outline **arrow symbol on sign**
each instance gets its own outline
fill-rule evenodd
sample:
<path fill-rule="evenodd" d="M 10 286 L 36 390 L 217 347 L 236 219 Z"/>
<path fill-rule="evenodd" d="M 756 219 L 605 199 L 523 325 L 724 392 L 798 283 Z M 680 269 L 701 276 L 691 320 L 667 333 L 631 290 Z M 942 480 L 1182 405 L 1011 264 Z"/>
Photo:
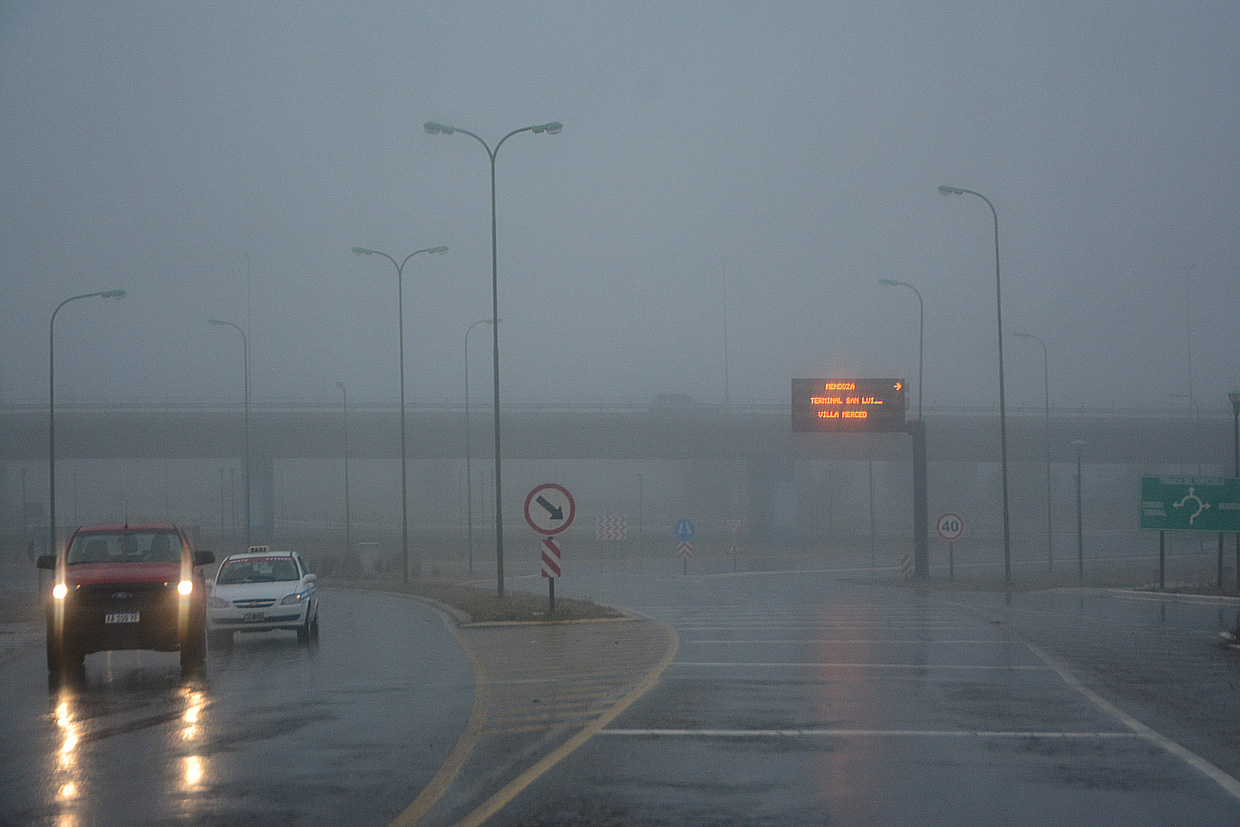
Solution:
<path fill-rule="evenodd" d="M 535 501 L 549 513 L 551 520 L 563 520 L 563 515 L 562 508 L 553 505 L 540 494 Z"/>
<path fill-rule="evenodd" d="M 897 382 L 894 386 L 894 389 L 898 392 L 902 387 L 903 386 L 901 382 Z"/>

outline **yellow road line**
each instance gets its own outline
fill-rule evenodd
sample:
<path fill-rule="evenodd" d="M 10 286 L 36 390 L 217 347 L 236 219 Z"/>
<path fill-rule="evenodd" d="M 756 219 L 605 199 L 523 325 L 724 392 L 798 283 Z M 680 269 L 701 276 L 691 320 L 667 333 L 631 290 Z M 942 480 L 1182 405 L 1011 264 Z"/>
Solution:
<path fill-rule="evenodd" d="M 407 808 L 390 823 L 389 827 L 411 827 L 426 815 L 453 783 L 482 734 L 489 710 L 491 689 L 483 664 L 477 655 L 466 645 L 455 624 L 445 621 L 453 636 L 467 655 L 474 671 L 476 687 L 474 705 L 467 725 L 445 762 L 431 781 Z"/>
<path fill-rule="evenodd" d="M 663 627 L 668 636 L 668 647 L 662 659 L 650 670 L 645 677 L 614 706 L 516 778 L 472 812 L 456 823 L 455 827 L 478 827 L 549 770 L 593 737 L 656 684 L 661 674 L 672 661 L 678 648 L 679 640 L 674 628 L 660 621 L 650 619 Z"/>

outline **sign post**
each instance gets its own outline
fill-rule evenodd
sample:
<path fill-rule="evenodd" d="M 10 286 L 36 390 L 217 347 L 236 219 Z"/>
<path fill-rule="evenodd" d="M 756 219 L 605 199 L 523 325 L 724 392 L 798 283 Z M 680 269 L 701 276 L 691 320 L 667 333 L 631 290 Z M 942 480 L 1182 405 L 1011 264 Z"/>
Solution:
<path fill-rule="evenodd" d="M 737 570 L 737 560 L 740 550 L 737 539 L 739 534 L 744 529 L 744 522 L 743 518 L 728 518 L 724 521 L 730 533 L 731 539 L 729 553 L 732 558 L 734 574 Z"/>
<path fill-rule="evenodd" d="M 575 501 L 567 489 L 557 484 L 547 483 L 535 487 L 528 493 L 524 506 L 524 515 L 528 525 L 536 532 L 543 535 L 541 558 L 541 575 L 548 580 L 549 602 L 549 614 L 555 614 L 555 579 L 561 576 L 561 549 L 551 538 L 567 529 L 572 523 L 575 516 Z"/>

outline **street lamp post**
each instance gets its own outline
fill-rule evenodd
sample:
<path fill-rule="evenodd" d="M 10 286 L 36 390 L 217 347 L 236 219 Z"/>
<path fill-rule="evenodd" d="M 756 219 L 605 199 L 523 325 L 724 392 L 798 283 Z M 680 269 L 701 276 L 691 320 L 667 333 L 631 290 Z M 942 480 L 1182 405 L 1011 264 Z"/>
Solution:
<path fill-rule="evenodd" d="M 338 381 L 337 386 L 342 390 L 343 418 L 344 481 L 345 515 L 345 546 L 346 556 L 351 550 L 351 525 L 349 475 L 348 421 L 347 387 L 343 381 Z"/>
<path fill-rule="evenodd" d="M 481 324 L 493 324 L 493 319 L 482 319 L 471 324 L 467 329 L 465 335 L 465 365 L 464 372 L 465 394 L 465 447 L 467 479 L 467 548 L 469 573 L 473 574 L 472 502 L 471 456 L 470 439 L 469 388 L 469 366 L 468 349 L 469 333 L 477 326 Z"/>
<path fill-rule="evenodd" d="M 916 294 L 919 301 L 919 357 L 918 380 L 918 421 L 922 420 L 923 372 L 924 340 L 924 303 L 921 293 L 913 286 L 905 282 L 883 278 L 879 278 L 880 284 L 887 286 L 903 286 L 909 288 Z"/>
<path fill-rule="evenodd" d="M 244 505 L 246 547 L 252 543 L 251 531 L 251 476 L 250 453 L 250 368 L 248 352 L 248 338 L 244 330 L 235 323 L 217 319 L 210 319 L 209 324 L 216 326 L 224 326 L 231 327 L 239 332 L 243 340 L 244 399 Z"/>
<path fill-rule="evenodd" d="M 1076 449 L 1076 473 L 1075 477 L 1076 487 L 1076 494 L 1078 557 L 1078 580 L 1083 583 L 1083 533 L 1082 510 L 1082 449 L 1086 446 L 1086 442 L 1080 439 L 1071 441 L 1070 445 Z"/>
<path fill-rule="evenodd" d="M 937 188 L 942 195 L 973 195 L 984 201 L 991 210 L 994 224 L 995 269 L 996 275 L 996 299 L 998 334 L 998 352 L 1002 491 L 1004 550 L 1005 584 L 1011 586 L 1011 543 L 1008 480 L 1004 370 L 999 245 L 999 226 L 996 209 L 991 201 L 983 195 L 975 191 L 944 185 Z"/>
<path fill-rule="evenodd" d="M 415 250 L 398 263 L 393 257 L 380 251 L 359 247 L 352 247 L 353 255 L 380 255 L 392 262 L 397 271 L 398 293 L 398 336 L 400 387 L 399 405 L 400 409 L 401 489 L 403 583 L 407 584 L 409 579 L 408 525 L 407 510 L 407 475 L 405 385 L 403 330 L 403 267 L 414 256 L 421 253 L 434 254 L 442 254 L 448 251 L 447 245 Z"/>
<path fill-rule="evenodd" d="M 1018 332 L 1011 334 L 1015 337 L 1031 339 L 1039 343 L 1042 349 L 1044 373 L 1044 422 L 1045 450 L 1046 496 L 1047 508 L 1046 513 L 1048 553 L 1048 572 L 1053 572 L 1052 498 L 1051 479 L 1051 460 L 1050 427 L 1048 351 L 1045 342 L 1038 336 L 1031 334 Z"/>
<path fill-rule="evenodd" d="M 1201 476 L 1202 470 L 1202 459 L 1200 434 L 1201 412 L 1200 407 L 1193 396 L 1191 393 L 1170 393 L 1169 397 L 1175 399 L 1185 399 L 1194 413 L 1194 451 L 1197 461 L 1197 474 Z"/>
<path fill-rule="evenodd" d="M 1240 477 L 1240 391 L 1232 391 L 1227 394 L 1232 407 L 1233 417 L 1234 457 L 1233 473 L 1235 477 Z M 1240 533 L 1236 533 L 1235 538 L 1236 576 L 1237 589 L 1240 590 Z"/>
<path fill-rule="evenodd" d="M 523 132 L 557 134 L 562 131 L 562 123 L 554 122 L 525 127 L 511 131 L 498 141 L 493 149 L 478 135 L 470 131 L 428 120 L 424 125 L 425 132 L 432 135 L 440 134 L 451 135 L 457 132 L 473 137 L 485 150 L 490 162 L 492 251 L 492 291 L 493 307 L 492 320 L 498 322 L 497 236 L 496 184 L 496 159 L 499 149 L 508 138 Z M 502 598 L 504 594 L 503 537 L 501 484 L 500 380 L 498 323 L 492 325 L 493 331 L 493 390 L 495 458 L 495 504 L 497 579 L 497 596 Z"/>
<path fill-rule="evenodd" d="M 73 296 L 61 302 L 52 313 L 49 325 L 49 433 L 48 441 L 49 455 L 49 554 L 55 556 L 57 552 L 56 535 L 57 525 L 56 508 L 55 461 L 54 377 L 54 322 L 59 311 L 68 303 L 80 299 L 95 297 L 121 299 L 127 294 L 125 290 L 107 290 Z M 23 509 L 25 504 L 23 495 Z"/>

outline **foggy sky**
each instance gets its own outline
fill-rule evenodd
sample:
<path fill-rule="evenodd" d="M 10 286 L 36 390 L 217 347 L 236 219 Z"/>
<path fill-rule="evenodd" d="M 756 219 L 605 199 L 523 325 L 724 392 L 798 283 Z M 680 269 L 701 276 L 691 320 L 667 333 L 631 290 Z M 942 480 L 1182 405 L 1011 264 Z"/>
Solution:
<path fill-rule="evenodd" d="M 492 143 L 515 128 L 558 119 L 562 135 L 516 135 L 498 153 L 499 280 L 504 399 L 516 402 L 645 402 L 658 392 L 687 393 L 706 403 L 723 400 L 725 293 L 730 401 L 787 402 L 793 376 L 906 376 L 916 395 L 917 299 L 908 289 L 879 286 L 879 277 L 911 282 L 925 297 L 926 406 L 998 404 L 992 215 L 979 198 L 940 196 L 940 183 L 984 192 L 999 210 L 1005 329 L 1041 335 L 1049 347 L 1053 406 L 1184 408 L 1189 391 L 1204 410 L 1224 410 L 1226 391 L 1240 385 L 1237 262 L 1240 7 L 1234 3 L 613 3 L 38 3 L 0 5 L 0 404 L 47 401 L 48 321 L 56 304 L 76 293 L 125 288 L 123 301 L 79 300 L 56 320 L 57 402 L 240 401 L 241 337 L 206 320 L 221 317 L 249 328 L 255 401 L 334 401 L 345 380 L 352 400 L 395 401 L 397 390 L 396 272 L 387 261 L 350 255 L 355 244 L 401 257 L 418 248 L 448 244 L 448 255 L 414 257 L 404 276 L 408 400 L 460 402 L 466 327 L 490 315 L 489 163 L 481 147 L 467 136 L 427 136 L 426 119 L 473 130 Z M 1042 406 L 1042 352 L 1032 340 L 1005 341 L 1009 405 Z M 471 399 L 490 398 L 489 339 L 484 325 L 471 336 Z"/>

